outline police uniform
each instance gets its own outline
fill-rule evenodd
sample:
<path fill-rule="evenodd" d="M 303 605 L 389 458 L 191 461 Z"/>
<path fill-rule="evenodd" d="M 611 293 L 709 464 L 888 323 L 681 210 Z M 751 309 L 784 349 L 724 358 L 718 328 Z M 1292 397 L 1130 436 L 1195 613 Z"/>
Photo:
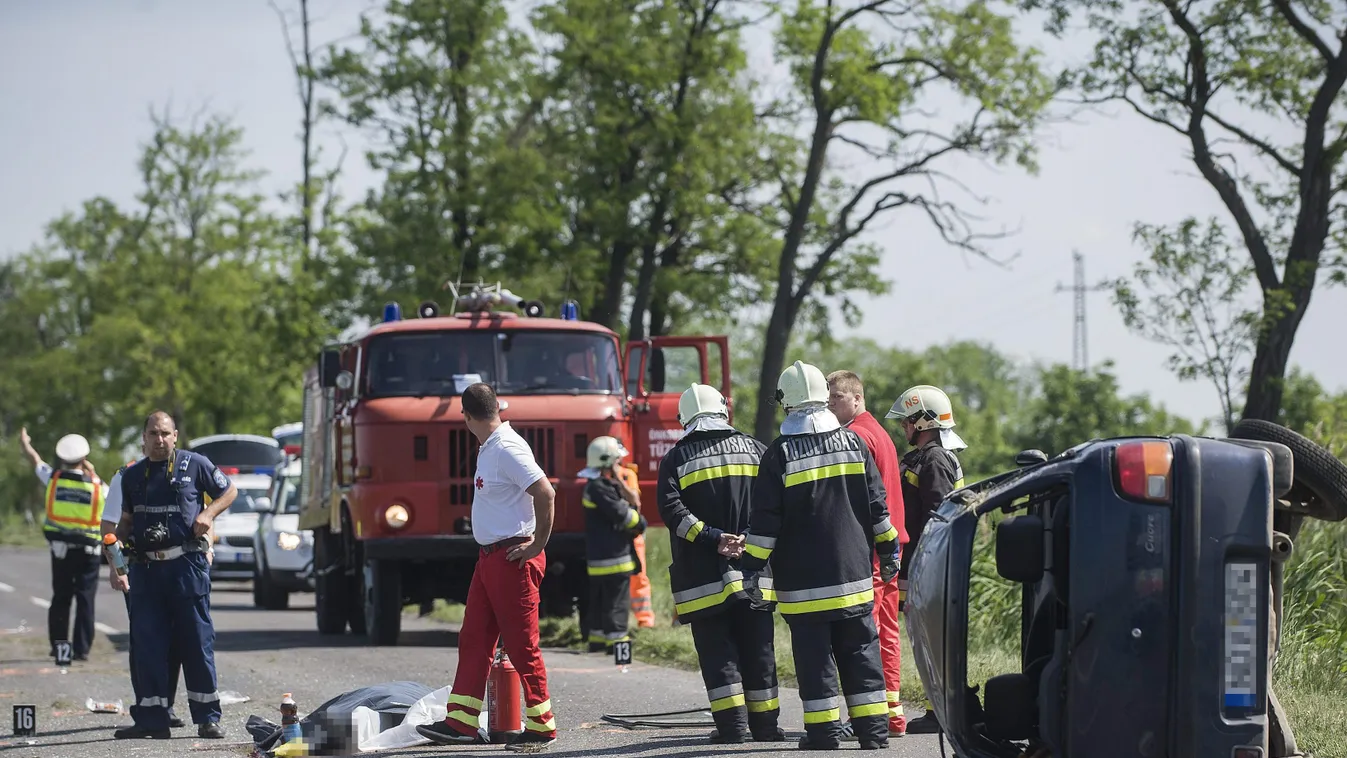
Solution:
<path fill-rule="evenodd" d="M 898 532 L 889 521 L 883 484 L 874 460 L 863 440 L 848 428 L 826 430 L 779 436 L 765 451 L 755 485 L 749 531 L 741 564 L 746 573 L 759 571 L 771 560 L 773 588 L 777 609 L 789 624 L 806 732 L 802 748 L 835 749 L 839 743 L 841 706 L 844 701 L 861 747 L 888 745 L 888 705 L 877 632 L 873 618 L 872 557 L 877 550 L 886 566 L 898 560 Z M 840 672 L 842 698 L 838 693 L 837 676 Z"/>
<path fill-rule="evenodd" d="M 95 603 L 100 563 L 100 525 L 105 500 L 103 483 L 80 470 L 56 470 L 46 476 L 44 535 L 50 546 L 53 596 L 48 612 L 48 629 L 53 655 L 56 641 L 70 640 L 72 657 L 77 660 L 87 660 L 95 632 Z M 72 599 L 76 608 L 73 639 L 70 635 L 70 610 Z M 45 464 L 39 468 L 39 475 L 46 470 Z"/>
<path fill-rule="evenodd" d="M 644 532 L 647 522 L 636 509 L 623 500 L 615 480 L 599 476 L 588 480 L 582 496 L 582 504 L 585 510 L 586 547 L 589 601 L 588 640 L 591 652 L 610 650 L 615 642 L 629 640 L 630 578 L 639 568 L 632 542 L 633 536 Z"/>
<path fill-rule="evenodd" d="M 719 554 L 718 547 L 722 533 L 743 534 L 748 530 L 752 489 L 765 445 L 723 423 L 720 428 L 694 429 L 683 436 L 660 462 L 657 497 L 660 515 L 671 534 L 670 581 L 678 620 L 690 626 L 719 741 L 738 741 L 749 730 L 757 741 L 780 741 L 778 726 L 779 706 L 774 650 L 774 629 L 771 604 L 753 608 L 743 588 L 743 575 L 737 565 Z"/>
<path fill-rule="evenodd" d="M 130 710 L 137 727 L 155 733 L 169 728 L 171 657 L 174 651 L 180 659 L 193 722 L 199 725 L 218 723 L 221 715 L 213 651 L 215 636 L 210 614 L 210 585 L 205 540 L 193 537 L 193 524 L 203 507 L 203 497 L 220 498 L 232 486 L 226 476 L 204 456 L 175 449 L 166 461 L 141 460 L 122 472 L 123 507 L 131 508 L 136 549 L 145 560 L 131 564 L 131 634 L 137 641 L 138 701 Z"/>
<path fill-rule="evenodd" d="M 116 525 L 120 520 L 122 512 L 121 497 L 122 499 L 121 479 L 125 470 L 137 461 L 130 461 L 119 469 L 109 483 L 109 490 L 103 513 L 103 521 Z M 174 701 L 176 694 L 181 666 L 177 659 L 176 650 L 171 648 L 169 665 L 170 679 L 168 689 L 168 712 L 171 726 L 177 728 L 185 725 L 174 713 Z M 140 702 L 142 690 L 136 665 L 136 652 L 138 645 L 135 637 L 128 633 L 128 666 L 134 703 Z M 123 553 L 128 563 L 137 560 L 133 539 L 123 546 Z M 132 618 L 133 609 L 130 593 L 123 594 L 128 621 Z"/>
<path fill-rule="evenodd" d="M 904 606 L 908 585 L 908 569 L 921 534 L 930 516 L 952 491 L 963 487 L 963 471 L 955 454 L 944 447 L 939 439 L 933 439 L 921 447 L 908 452 L 901 461 L 902 489 L 907 533 L 910 539 L 904 546 L 899 575 L 900 606 Z"/>

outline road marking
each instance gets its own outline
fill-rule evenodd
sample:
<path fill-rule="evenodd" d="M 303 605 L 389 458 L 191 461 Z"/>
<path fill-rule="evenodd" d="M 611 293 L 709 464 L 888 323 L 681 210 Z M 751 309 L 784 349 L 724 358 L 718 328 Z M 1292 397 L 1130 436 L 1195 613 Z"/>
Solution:
<path fill-rule="evenodd" d="M 16 588 L 3 582 L 0 582 L 0 591 L 9 592 L 14 592 Z"/>
<path fill-rule="evenodd" d="M 121 633 L 117 629 L 101 622 L 95 622 L 95 629 L 100 632 L 106 635 L 113 635 Z"/>
<path fill-rule="evenodd" d="M 46 609 L 50 609 L 51 605 L 50 601 L 40 598 L 30 596 L 30 601 L 34 604 L 40 607 Z"/>

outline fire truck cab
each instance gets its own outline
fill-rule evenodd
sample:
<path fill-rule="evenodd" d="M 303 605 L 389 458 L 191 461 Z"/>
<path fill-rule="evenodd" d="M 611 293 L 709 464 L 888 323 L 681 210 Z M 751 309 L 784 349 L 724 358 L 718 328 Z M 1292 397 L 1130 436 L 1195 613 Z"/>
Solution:
<path fill-rule="evenodd" d="M 564 303 L 560 318 L 544 318 L 542 303 L 524 300 L 499 287 L 479 284 L 466 296 L 455 296 L 456 313 L 442 316 L 435 302 L 421 303 L 415 318 L 403 319 L 397 303 L 386 305 L 383 321 L 353 340 L 326 348 L 305 376 L 300 529 L 313 529 L 317 626 L 323 634 L 343 634 L 348 628 L 376 645 L 396 645 L 405 605 L 428 605 L 437 598 L 464 603 L 479 548 L 472 535 L 471 510 L 478 443 L 463 423 L 459 395 L 478 380 L 492 385 L 501 400 L 501 415 L 526 439 L 557 492 L 553 530 L 547 549 L 548 569 L 541 589 L 543 614 L 565 617 L 585 598 L 583 483 L 576 475 L 584 467 L 588 442 L 601 435 L 615 435 L 631 452 L 642 490 L 653 494 L 660 459 L 683 433 L 677 418 L 678 396 L 694 381 L 717 386 L 728 398 L 730 379 L 727 337 L 657 337 L 620 346 L 617 334 L 601 325 L 580 320 L 575 302 Z M 659 523 L 654 496 L 643 498 L 646 519 Z M 514 306 L 522 313 L 500 311 L 501 305 Z"/>

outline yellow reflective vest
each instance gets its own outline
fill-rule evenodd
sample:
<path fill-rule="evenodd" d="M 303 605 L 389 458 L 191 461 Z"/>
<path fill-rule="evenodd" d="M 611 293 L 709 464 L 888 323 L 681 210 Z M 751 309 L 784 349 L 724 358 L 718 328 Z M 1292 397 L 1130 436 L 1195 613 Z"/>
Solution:
<path fill-rule="evenodd" d="M 50 476 L 46 491 L 46 519 L 44 523 L 44 532 L 64 538 L 73 538 L 77 541 L 97 544 L 101 535 L 100 523 L 104 505 L 103 488 L 101 482 L 82 473 L 69 471 L 56 471 Z"/>

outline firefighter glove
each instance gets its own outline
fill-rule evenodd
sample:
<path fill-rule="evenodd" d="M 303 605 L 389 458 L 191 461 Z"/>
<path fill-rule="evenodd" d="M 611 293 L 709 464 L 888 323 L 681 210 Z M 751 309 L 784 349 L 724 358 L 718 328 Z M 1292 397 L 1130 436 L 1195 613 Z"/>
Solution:
<path fill-rule="evenodd" d="M 750 607 L 755 610 L 769 610 L 770 606 L 765 599 L 759 585 L 759 576 L 757 572 L 744 572 L 743 589 L 749 601 Z"/>
<path fill-rule="evenodd" d="M 898 575 L 900 568 L 900 558 L 896 555 L 890 555 L 888 556 L 882 556 L 879 563 L 880 575 L 881 580 L 885 583 L 889 582 Z"/>

